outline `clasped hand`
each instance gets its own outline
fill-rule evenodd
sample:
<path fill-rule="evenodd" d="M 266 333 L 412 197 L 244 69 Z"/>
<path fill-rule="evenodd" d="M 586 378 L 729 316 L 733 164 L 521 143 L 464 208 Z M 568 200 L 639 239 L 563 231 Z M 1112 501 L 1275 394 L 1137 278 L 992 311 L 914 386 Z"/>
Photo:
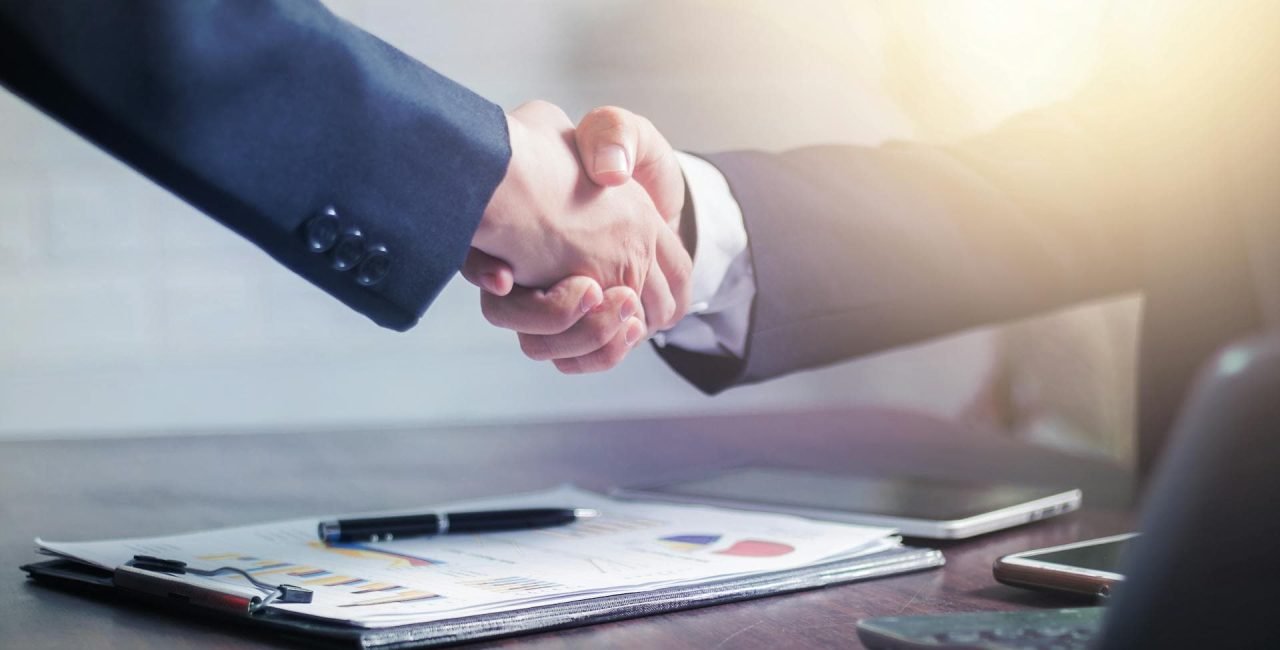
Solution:
<path fill-rule="evenodd" d="M 510 112 L 508 121 L 512 154 L 506 175 L 486 208 L 462 272 L 466 279 L 481 288 L 481 308 L 488 322 L 517 332 L 522 352 L 533 360 L 551 360 L 562 373 L 598 372 L 616 366 L 638 342 L 680 321 L 690 300 L 692 260 L 680 236 L 680 219 L 684 201 L 684 181 L 671 147 L 648 121 L 616 107 L 595 109 L 576 128 L 560 108 L 545 102 L 530 102 Z"/>

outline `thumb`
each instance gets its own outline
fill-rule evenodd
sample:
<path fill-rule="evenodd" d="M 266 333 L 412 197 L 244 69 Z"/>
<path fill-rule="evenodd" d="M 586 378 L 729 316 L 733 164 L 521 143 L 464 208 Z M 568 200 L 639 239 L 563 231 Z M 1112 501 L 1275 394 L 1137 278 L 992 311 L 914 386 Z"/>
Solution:
<path fill-rule="evenodd" d="M 504 296 L 511 292 L 514 284 L 513 272 L 510 266 L 504 261 L 473 247 L 469 251 L 460 272 L 467 281 L 479 287 L 486 292 L 499 296 Z"/>
<path fill-rule="evenodd" d="M 647 191 L 658 211 L 668 223 L 673 223 L 679 217 L 684 199 L 684 179 L 672 147 L 649 120 L 619 107 L 606 106 L 593 109 L 579 123 L 575 133 L 579 154 L 588 175 L 597 184 L 603 186 L 620 185 L 633 178 Z"/>
<path fill-rule="evenodd" d="M 596 184 L 603 186 L 621 185 L 631 179 L 638 145 L 638 131 L 634 114 L 618 107 L 601 107 L 593 110 L 583 117 L 575 132 L 579 154 L 588 175 Z"/>

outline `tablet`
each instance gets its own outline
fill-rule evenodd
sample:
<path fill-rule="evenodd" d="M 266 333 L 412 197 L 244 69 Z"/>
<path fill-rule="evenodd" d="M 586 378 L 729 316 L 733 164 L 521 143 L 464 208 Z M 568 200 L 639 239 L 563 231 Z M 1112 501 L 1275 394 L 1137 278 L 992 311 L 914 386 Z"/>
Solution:
<path fill-rule="evenodd" d="M 819 519 L 895 528 L 904 535 L 936 539 L 962 539 L 1066 513 L 1077 509 L 1081 502 L 1081 491 L 992 482 L 949 481 L 922 477 L 882 477 L 827 473 L 803 469 L 753 466 L 730 469 L 690 480 L 657 485 L 615 489 L 612 494 L 624 498 L 713 505 L 725 507 L 788 513 Z"/>

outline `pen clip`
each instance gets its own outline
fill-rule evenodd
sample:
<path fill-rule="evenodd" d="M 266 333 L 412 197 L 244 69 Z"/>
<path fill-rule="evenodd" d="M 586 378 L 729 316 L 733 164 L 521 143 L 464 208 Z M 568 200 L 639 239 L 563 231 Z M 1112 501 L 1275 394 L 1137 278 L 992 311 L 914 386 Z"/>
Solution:
<path fill-rule="evenodd" d="M 259 581 L 246 571 L 235 567 L 221 567 L 210 570 L 191 569 L 185 562 L 146 555 L 135 555 L 133 559 L 117 569 L 115 580 L 118 586 L 225 611 L 254 614 L 274 603 L 305 604 L 312 602 L 314 593 L 309 589 L 287 584 L 272 585 Z M 265 597 L 244 597 L 236 595 L 229 598 L 228 594 L 211 588 L 195 585 L 175 577 L 179 575 L 194 575 L 204 577 L 212 577 L 227 573 L 232 573 L 242 576 L 255 588 L 265 593 Z"/>
<path fill-rule="evenodd" d="M 260 597 L 219 590 L 201 585 L 195 585 L 169 573 L 138 567 L 131 562 L 116 568 L 113 575 L 113 582 L 119 588 L 161 598 L 168 601 L 240 615 L 250 615 L 262 601 Z"/>

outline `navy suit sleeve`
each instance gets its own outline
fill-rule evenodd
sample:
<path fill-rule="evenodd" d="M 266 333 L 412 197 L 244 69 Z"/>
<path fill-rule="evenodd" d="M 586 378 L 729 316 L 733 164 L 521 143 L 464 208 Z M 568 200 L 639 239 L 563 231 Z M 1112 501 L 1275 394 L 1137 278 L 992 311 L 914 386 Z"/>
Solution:
<path fill-rule="evenodd" d="M 0 79 L 5 86 L 255 244 L 290 269 L 385 327 L 411 328 L 461 264 L 485 206 L 505 174 L 510 152 L 503 110 L 334 15 L 313 0 L 61 0 L 54 2 L 0 0 Z"/>

